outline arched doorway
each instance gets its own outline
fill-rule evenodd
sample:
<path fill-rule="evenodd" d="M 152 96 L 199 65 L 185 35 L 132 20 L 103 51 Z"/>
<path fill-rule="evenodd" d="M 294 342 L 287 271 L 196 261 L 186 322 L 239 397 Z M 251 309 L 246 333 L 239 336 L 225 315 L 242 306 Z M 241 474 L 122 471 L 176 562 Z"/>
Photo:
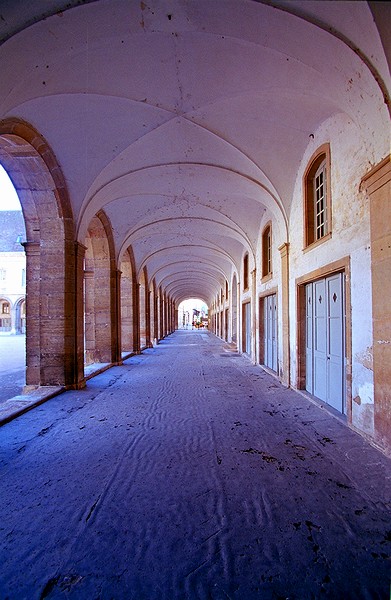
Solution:
<path fill-rule="evenodd" d="M 126 355 L 134 351 L 134 333 L 133 329 L 134 323 L 134 302 L 133 269 L 130 255 L 128 249 L 124 254 L 120 265 L 121 275 L 121 340 L 122 346 L 121 351 L 122 355 Z"/>
<path fill-rule="evenodd" d="M 97 363 L 111 363 L 113 358 L 112 353 L 112 314 L 111 291 L 111 255 L 109 242 L 106 229 L 101 219 L 102 215 L 93 218 L 88 229 L 86 240 L 85 264 L 84 273 L 85 278 L 84 295 L 85 357 L 85 364 L 89 365 Z"/>
<path fill-rule="evenodd" d="M 25 334 L 26 330 L 26 302 L 24 298 L 18 301 L 15 306 L 15 334 Z"/>
<path fill-rule="evenodd" d="M 74 222 L 64 178 L 55 156 L 48 144 L 32 126 L 11 117 L 0 122 L 0 162 L 7 171 L 19 197 L 26 227 L 26 240 L 23 244 L 26 252 L 26 289 L 29 300 L 26 309 L 26 384 L 33 387 L 49 385 L 69 385 L 75 382 L 76 355 L 75 334 L 75 313 L 70 309 L 74 301 L 75 263 Z"/>
<path fill-rule="evenodd" d="M 11 332 L 11 304 L 7 298 L 0 298 L 0 332 L 6 333 Z"/>

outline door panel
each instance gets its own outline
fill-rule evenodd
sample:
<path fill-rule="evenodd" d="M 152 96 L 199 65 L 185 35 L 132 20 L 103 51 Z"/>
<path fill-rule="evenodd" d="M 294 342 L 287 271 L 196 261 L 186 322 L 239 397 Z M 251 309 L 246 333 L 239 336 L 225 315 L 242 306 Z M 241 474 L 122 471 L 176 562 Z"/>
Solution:
<path fill-rule="evenodd" d="M 243 305 L 243 334 L 242 332 L 243 338 L 243 351 L 249 355 L 251 355 L 251 305 L 249 302 Z"/>
<path fill-rule="evenodd" d="M 264 364 L 272 370 L 277 371 L 277 306 L 276 293 L 265 298 L 263 303 L 264 309 Z"/>
<path fill-rule="evenodd" d="M 344 314 L 344 274 L 340 273 L 306 285 L 306 390 L 318 398 L 326 402 L 342 413 L 345 409 L 344 396 L 345 385 L 344 376 L 345 369 Z"/>
<path fill-rule="evenodd" d="M 306 286 L 306 390 L 313 395 L 313 284 L 311 283 Z"/>
<path fill-rule="evenodd" d="M 327 384 L 326 377 L 327 370 L 326 365 L 327 355 L 326 351 L 327 347 L 327 338 L 326 325 L 327 327 L 326 310 L 327 305 L 326 298 L 326 287 L 325 280 L 321 280 L 314 283 L 314 389 L 313 394 L 322 400 L 326 400 L 327 394 L 326 388 Z"/>
<path fill-rule="evenodd" d="M 328 387 L 327 402 L 342 413 L 343 411 L 343 388 L 344 354 L 343 299 L 342 276 L 343 275 L 339 274 L 327 280 L 328 306 L 328 351 L 327 362 L 328 372 L 327 376 L 328 382 Z"/>
<path fill-rule="evenodd" d="M 272 368 L 276 373 L 277 371 L 277 325 L 278 321 L 277 308 L 277 296 L 275 293 L 272 297 L 273 326 L 272 335 L 273 353 L 272 364 Z"/>

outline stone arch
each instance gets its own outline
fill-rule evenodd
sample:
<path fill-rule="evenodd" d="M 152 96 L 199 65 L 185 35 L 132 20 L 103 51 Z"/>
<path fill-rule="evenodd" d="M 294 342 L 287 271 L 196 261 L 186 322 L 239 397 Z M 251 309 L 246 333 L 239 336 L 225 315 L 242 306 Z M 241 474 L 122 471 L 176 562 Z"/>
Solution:
<path fill-rule="evenodd" d="M 29 123 L 13 118 L 0 121 L 0 161 L 9 175 L 19 197 L 25 222 L 27 240 L 24 245 L 26 253 L 26 290 L 28 299 L 26 307 L 26 385 L 33 387 L 51 385 L 72 385 L 76 377 L 76 351 L 75 337 L 76 327 L 74 306 L 75 302 L 75 234 L 74 221 L 65 181 L 60 167 L 52 150 L 42 136 Z"/>
<path fill-rule="evenodd" d="M 150 286 L 150 301 L 151 311 L 150 315 L 151 331 L 150 342 L 151 340 L 151 345 L 157 345 L 159 336 L 158 331 L 158 305 L 157 290 L 156 281 L 157 280 L 153 279 Z"/>
<path fill-rule="evenodd" d="M 130 248 L 123 253 L 121 263 L 120 261 L 121 281 L 121 353 L 126 355 L 131 353 L 136 350 L 135 344 L 134 325 L 135 295 L 134 276 L 134 263 Z"/>
<path fill-rule="evenodd" d="M 8 297 L 3 294 L 0 298 L 0 331 L 5 332 L 11 332 L 12 325 L 11 324 L 11 319 L 12 303 Z"/>
<path fill-rule="evenodd" d="M 109 221 L 104 212 L 100 211 L 90 222 L 85 243 L 86 248 L 85 255 L 84 273 L 85 281 L 84 285 L 85 365 L 96 363 L 117 363 L 120 359 L 120 334 L 118 330 L 118 312 L 119 304 L 118 287 L 119 273 L 116 269 L 114 254 L 114 245 Z"/>
<path fill-rule="evenodd" d="M 21 297 L 16 300 L 14 304 L 15 316 L 15 334 L 24 334 L 26 330 L 26 297 Z"/>

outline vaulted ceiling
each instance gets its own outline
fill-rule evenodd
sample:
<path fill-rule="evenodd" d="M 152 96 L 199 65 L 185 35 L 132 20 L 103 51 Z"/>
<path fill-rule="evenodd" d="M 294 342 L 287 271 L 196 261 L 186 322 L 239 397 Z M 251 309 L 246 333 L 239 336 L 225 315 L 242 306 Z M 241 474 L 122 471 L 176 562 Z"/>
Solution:
<path fill-rule="evenodd" d="M 379 120 L 390 85 L 389 70 L 369 2 L 258 1 L 250 0 L 100 0 L 85 2 L 78 0 L 0 1 L 0 118 L 15 117 L 29 122 L 43 135 L 53 149 L 65 177 L 73 209 L 77 238 L 83 243 L 91 218 L 103 208 L 112 225 L 118 263 L 127 247 L 131 244 L 138 270 L 147 265 L 149 275 L 166 288 L 177 301 L 196 295 L 209 303 L 234 269 L 239 269 L 244 251 L 254 256 L 263 217 L 272 218 L 281 241 L 289 241 L 289 220 L 294 188 L 300 162 L 310 138 L 323 121 L 338 113 L 345 113 L 365 130 Z"/>

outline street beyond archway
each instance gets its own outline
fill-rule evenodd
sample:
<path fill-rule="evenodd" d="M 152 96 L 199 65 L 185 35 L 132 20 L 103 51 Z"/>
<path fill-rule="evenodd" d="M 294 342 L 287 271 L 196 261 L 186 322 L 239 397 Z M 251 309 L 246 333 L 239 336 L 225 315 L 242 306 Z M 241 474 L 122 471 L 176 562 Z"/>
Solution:
<path fill-rule="evenodd" d="M 25 335 L 0 335 L 0 403 L 1 403 L 22 393 L 26 380 Z"/>

